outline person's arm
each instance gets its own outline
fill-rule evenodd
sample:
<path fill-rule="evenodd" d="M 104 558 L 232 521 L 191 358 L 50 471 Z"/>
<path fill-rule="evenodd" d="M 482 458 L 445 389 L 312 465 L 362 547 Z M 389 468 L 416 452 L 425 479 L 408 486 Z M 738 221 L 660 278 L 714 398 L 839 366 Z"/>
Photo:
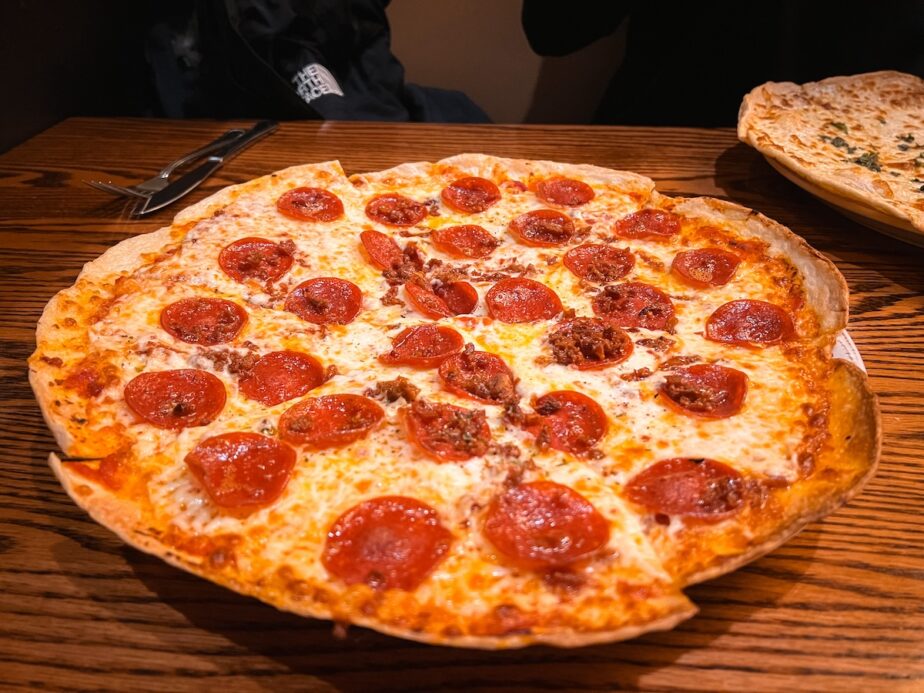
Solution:
<path fill-rule="evenodd" d="M 633 0 L 619 1 L 572 0 L 565 2 L 542 0 L 524 0 L 522 10 L 522 24 L 530 46 L 537 54 L 545 56 L 562 56 L 584 47 L 616 30 L 628 14 L 634 4 Z"/>

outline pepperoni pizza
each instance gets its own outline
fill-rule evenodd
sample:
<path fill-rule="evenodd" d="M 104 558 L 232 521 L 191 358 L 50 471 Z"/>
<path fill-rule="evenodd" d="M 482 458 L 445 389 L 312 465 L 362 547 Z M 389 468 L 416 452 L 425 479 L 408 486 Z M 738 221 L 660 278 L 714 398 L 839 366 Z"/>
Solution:
<path fill-rule="evenodd" d="M 621 639 L 672 626 L 696 612 L 683 587 L 723 573 L 776 547 L 805 524 L 837 508 L 871 475 L 879 452 L 878 412 L 862 372 L 831 355 L 835 336 L 847 324 L 846 284 L 832 264 L 779 224 L 740 206 L 713 199 L 664 198 L 643 176 L 589 166 L 464 155 L 346 178 L 337 162 L 291 168 L 224 190 L 180 213 L 170 227 L 124 241 L 87 266 L 74 285 L 54 297 L 40 318 L 30 381 L 63 453 L 50 455 L 51 466 L 75 502 L 131 544 L 201 576 L 291 612 L 360 625 L 429 643 L 501 649 L 539 643 L 568 646 Z"/>

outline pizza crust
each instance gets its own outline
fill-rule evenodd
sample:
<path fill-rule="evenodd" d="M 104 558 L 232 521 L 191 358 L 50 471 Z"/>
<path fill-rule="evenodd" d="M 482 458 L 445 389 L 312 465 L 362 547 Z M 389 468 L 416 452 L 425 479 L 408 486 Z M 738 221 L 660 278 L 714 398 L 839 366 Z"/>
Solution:
<path fill-rule="evenodd" d="M 600 631 L 589 633 L 565 632 L 550 635 L 510 636 L 495 637 L 463 636 L 452 638 L 438 639 L 410 631 L 383 626 L 373 621 L 365 622 L 358 620 L 356 624 L 376 630 L 385 634 L 412 640 L 426 644 L 486 650 L 514 649 L 534 645 L 544 645 L 567 649 L 629 640 L 651 632 L 671 630 L 680 623 L 692 617 L 698 612 L 698 608 L 687 600 L 678 600 L 678 606 L 675 612 L 659 619 L 635 626 L 626 626 L 620 629 Z"/>
<path fill-rule="evenodd" d="M 757 87 L 744 97 L 738 116 L 738 138 L 803 177 L 827 190 L 908 222 L 924 233 L 924 193 L 914 192 L 904 179 L 886 175 L 887 167 L 877 172 L 850 162 L 850 157 L 869 151 L 892 155 L 898 137 L 909 134 L 917 135 L 916 144 L 924 144 L 924 79 L 891 70 L 850 76 L 840 76 L 802 85 L 789 82 L 769 82 Z M 832 160 L 830 147 L 822 143 L 817 132 L 828 123 L 851 119 L 858 125 L 843 133 L 852 144 L 856 144 L 856 151 Z M 831 138 L 838 136 L 841 130 L 833 129 L 828 133 Z M 924 167 L 918 167 L 917 178 L 924 178 Z M 902 164 L 915 156 L 901 155 Z"/>
<path fill-rule="evenodd" d="M 616 188 L 638 197 L 639 201 L 646 201 L 655 189 L 654 180 L 638 174 L 584 164 L 571 164 L 540 160 L 513 159 L 472 153 L 464 153 L 433 162 L 420 162 L 404 163 L 392 168 L 376 172 L 355 174 L 349 178 L 356 186 L 373 185 L 395 186 L 429 177 L 436 171 L 441 171 L 447 168 L 453 169 L 464 175 L 492 178 L 495 171 L 502 172 L 503 176 L 513 179 L 526 180 L 548 176 L 570 176 Z"/>
<path fill-rule="evenodd" d="M 633 172 L 616 170 L 593 165 L 556 162 L 545 160 L 534 160 L 503 158 L 470 153 L 464 153 L 440 160 L 437 164 L 456 168 L 472 175 L 488 175 L 495 169 L 499 168 L 510 178 L 527 179 L 552 175 L 572 176 L 590 182 L 596 182 L 632 192 L 643 192 L 647 197 L 654 189 L 655 185 L 652 179 Z"/>

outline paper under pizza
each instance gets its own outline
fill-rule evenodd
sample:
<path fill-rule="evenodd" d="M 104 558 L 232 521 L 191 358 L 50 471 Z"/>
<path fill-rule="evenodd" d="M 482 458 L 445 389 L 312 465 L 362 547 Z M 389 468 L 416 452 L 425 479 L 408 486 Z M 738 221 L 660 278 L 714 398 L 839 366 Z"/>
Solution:
<path fill-rule="evenodd" d="M 436 644 L 505 649 L 537 643 L 568 646 L 616 640 L 672 626 L 696 612 L 683 587 L 720 575 L 776 547 L 807 523 L 837 509 L 873 473 L 879 448 L 878 410 L 862 371 L 831 356 L 835 337 L 847 324 L 847 290 L 834 265 L 781 225 L 743 207 L 710 198 L 664 198 L 646 177 L 597 167 L 468 155 L 347 177 L 336 161 L 293 167 L 219 192 L 180 213 L 169 228 L 125 240 L 85 267 L 74 285 L 52 298 L 40 321 L 29 373 L 34 391 L 61 450 L 50 463 L 73 500 L 130 544 L 200 576 L 286 610 Z"/>

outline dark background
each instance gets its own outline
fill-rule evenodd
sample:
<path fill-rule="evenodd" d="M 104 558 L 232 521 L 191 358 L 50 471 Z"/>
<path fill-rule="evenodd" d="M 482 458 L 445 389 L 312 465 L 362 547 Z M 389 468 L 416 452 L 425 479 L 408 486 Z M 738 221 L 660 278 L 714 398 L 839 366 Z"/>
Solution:
<path fill-rule="evenodd" d="M 750 88 L 766 80 L 808 81 L 834 75 L 893 68 L 924 76 L 924 0 L 845 2 L 780 0 L 768 3 L 719 2 L 614 2 L 522 0 L 396 0 L 387 9 L 391 22 L 392 50 L 406 68 L 407 80 L 464 91 L 496 122 L 590 122 L 653 125 L 733 125 L 741 97 Z M 6 0 L 0 6 L 0 89 L 5 105 L 0 111 L 0 152 L 69 116 L 177 116 L 162 85 L 159 92 L 149 57 L 152 26 L 201 3 L 221 4 L 222 0 Z M 271 103 L 208 97 L 193 111 L 179 112 L 182 117 L 281 117 Z M 338 0 L 288 0 L 309 14 Z M 316 113 L 282 112 L 282 117 L 318 117 Z M 372 5 L 388 5 L 384 0 L 357 0 Z M 222 56 L 210 56 L 220 72 Z"/>

